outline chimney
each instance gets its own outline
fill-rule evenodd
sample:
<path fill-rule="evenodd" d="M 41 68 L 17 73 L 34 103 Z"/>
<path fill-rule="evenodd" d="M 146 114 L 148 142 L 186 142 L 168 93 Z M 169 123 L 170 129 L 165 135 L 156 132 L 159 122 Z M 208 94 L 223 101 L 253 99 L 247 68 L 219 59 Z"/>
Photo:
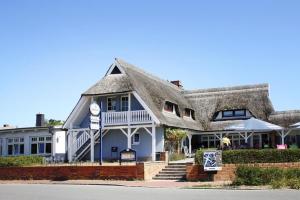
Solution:
<path fill-rule="evenodd" d="M 3 127 L 6 128 L 10 127 L 10 125 L 8 124 L 4 124 Z"/>
<path fill-rule="evenodd" d="M 180 88 L 184 88 L 183 87 L 180 80 L 173 80 L 175 81 L 170 81 L 170 82 Z"/>
<path fill-rule="evenodd" d="M 36 127 L 40 127 L 45 126 L 45 119 L 44 114 L 39 113 L 37 114 L 36 115 Z"/>

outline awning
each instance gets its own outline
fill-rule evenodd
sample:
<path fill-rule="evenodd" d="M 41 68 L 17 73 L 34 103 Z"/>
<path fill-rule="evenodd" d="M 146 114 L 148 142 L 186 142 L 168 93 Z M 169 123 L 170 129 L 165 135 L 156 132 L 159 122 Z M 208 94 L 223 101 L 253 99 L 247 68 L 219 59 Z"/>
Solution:
<path fill-rule="evenodd" d="M 297 123 L 292 125 L 291 126 L 291 127 L 296 129 L 300 129 L 300 122 Z"/>
<path fill-rule="evenodd" d="M 224 129 L 227 130 L 241 131 L 254 132 L 259 132 L 259 131 L 263 132 L 276 131 L 280 131 L 284 129 L 283 127 L 261 120 L 254 118 L 250 118 L 250 119 L 239 122 L 235 124 L 229 126 Z"/>

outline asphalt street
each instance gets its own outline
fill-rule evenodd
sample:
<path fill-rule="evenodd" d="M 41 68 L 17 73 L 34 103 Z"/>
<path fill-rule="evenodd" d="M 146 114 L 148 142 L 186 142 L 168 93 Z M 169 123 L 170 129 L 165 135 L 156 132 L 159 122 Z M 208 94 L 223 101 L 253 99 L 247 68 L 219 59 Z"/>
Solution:
<path fill-rule="evenodd" d="M 0 184 L 0 199 L 3 200 L 78 200 L 152 200 L 197 200 L 203 199 L 208 200 L 254 200 L 295 200 L 300 199 L 300 192 L 293 190 L 224 190 L 202 189 L 183 189 L 153 188 L 135 187 L 113 186 L 89 185 L 52 185 L 40 184 L 42 185 L 34 184 Z"/>

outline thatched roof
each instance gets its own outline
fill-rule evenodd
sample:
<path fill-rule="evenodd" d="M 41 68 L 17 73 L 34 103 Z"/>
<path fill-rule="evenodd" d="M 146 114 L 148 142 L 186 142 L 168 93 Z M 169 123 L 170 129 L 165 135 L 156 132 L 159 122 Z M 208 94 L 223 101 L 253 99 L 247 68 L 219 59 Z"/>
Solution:
<path fill-rule="evenodd" d="M 292 125 L 298 122 L 300 122 L 300 110 L 291 110 L 289 111 L 279 111 L 275 112 L 270 115 L 269 119 L 271 123 L 277 124 L 283 127 L 288 128 Z"/>
<path fill-rule="evenodd" d="M 136 91 L 137 93 L 147 105 L 159 120 L 161 124 L 173 127 L 177 127 L 190 129 L 195 130 L 202 130 L 201 124 L 196 121 L 188 120 L 184 118 L 171 115 L 167 114 L 163 112 L 163 108 L 166 101 L 169 101 L 178 105 L 182 117 L 185 108 L 192 108 L 192 105 L 188 101 L 182 94 L 182 90 L 176 86 L 165 80 L 163 80 L 144 71 L 120 59 L 116 59 L 116 65 L 122 69 L 126 74 L 119 74 L 107 75 L 97 83 L 85 92 L 83 95 L 95 95 L 113 93 L 118 93 L 130 91 Z"/>
<path fill-rule="evenodd" d="M 221 130 L 228 125 L 237 121 L 215 122 L 210 122 L 216 112 L 225 110 L 244 109 L 248 110 L 256 117 L 263 120 L 267 120 L 269 115 L 274 111 L 272 104 L 269 98 L 269 88 L 268 84 L 261 84 L 257 85 L 251 85 L 232 87 L 216 88 L 210 89 L 196 90 L 184 91 L 184 96 L 192 103 L 201 122 L 203 127 L 207 130 Z"/>

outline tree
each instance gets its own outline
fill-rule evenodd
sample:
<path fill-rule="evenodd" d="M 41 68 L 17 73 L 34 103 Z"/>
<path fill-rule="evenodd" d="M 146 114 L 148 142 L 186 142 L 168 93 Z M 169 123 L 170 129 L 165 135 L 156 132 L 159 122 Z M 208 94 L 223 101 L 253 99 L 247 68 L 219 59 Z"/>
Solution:
<path fill-rule="evenodd" d="M 57 126 L 65 124 L 63 123 L 65 122 L 61 120 L 49 119 L 46 124 L 48 126 Z"/>
<path fill-rule="evenodd" d="M 180 144 L 183 138 L 187 137 L 187 134 L 185 130 L 172 128 L 167 128 L 165 134 L 165 141 L 169 143 L 170 147 L 172 150 L 176 149 L 178 154 L 180 153 Z"/>

